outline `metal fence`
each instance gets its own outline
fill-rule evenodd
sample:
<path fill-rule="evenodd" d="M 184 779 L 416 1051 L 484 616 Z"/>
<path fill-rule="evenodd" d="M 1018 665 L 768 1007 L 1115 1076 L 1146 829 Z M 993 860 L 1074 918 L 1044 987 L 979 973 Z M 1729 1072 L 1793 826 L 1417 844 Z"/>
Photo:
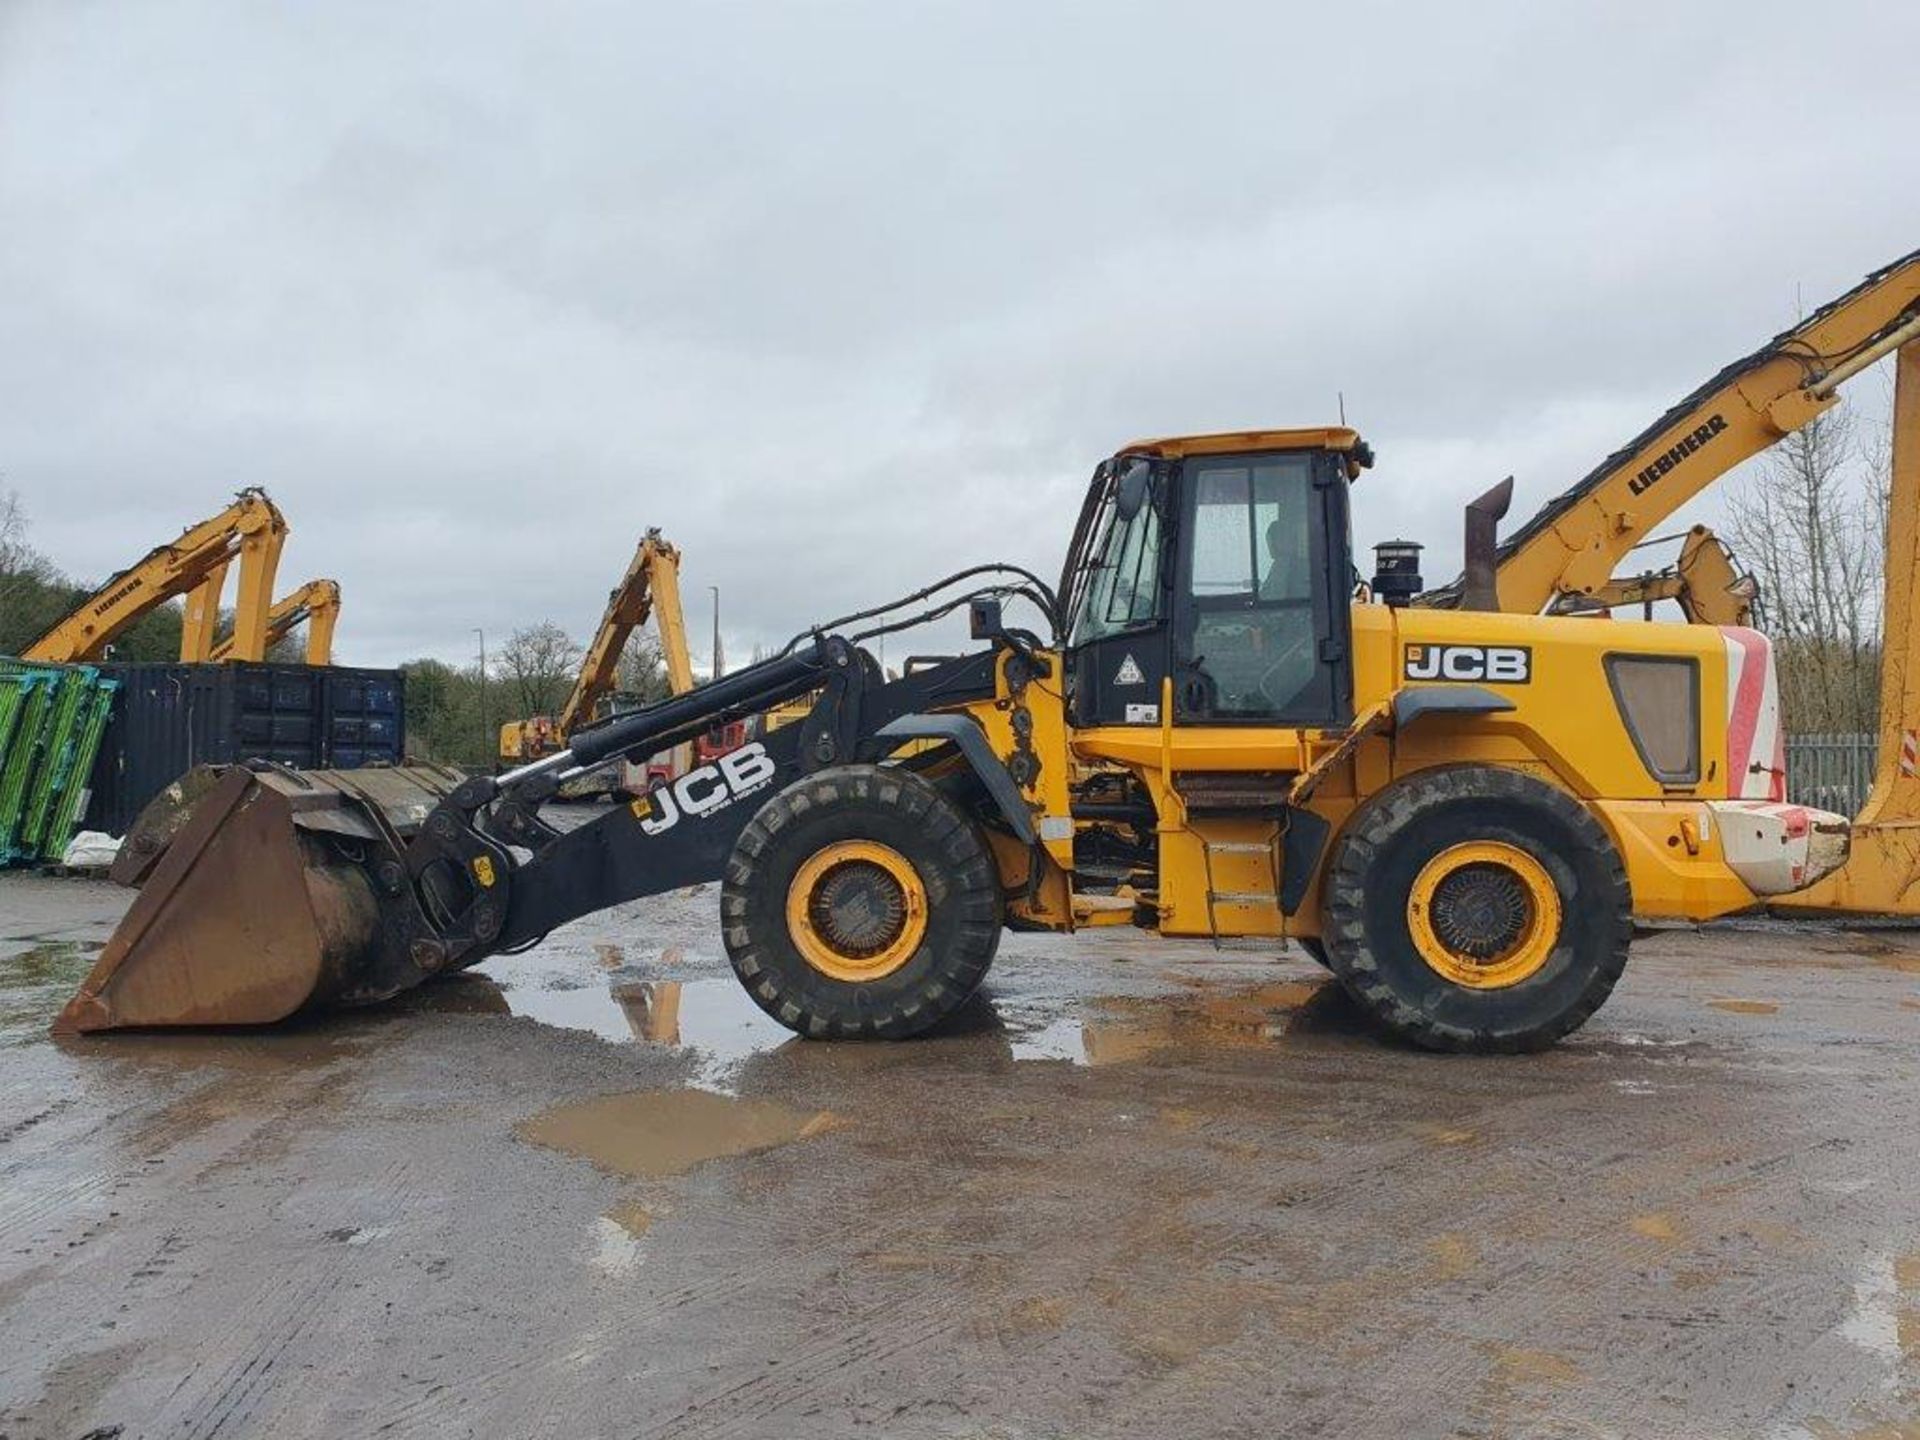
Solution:
<path fill-rule="evenodd" d="M 1873 781 L 1877 749 L 1876 736 L 1869 734 L 1795 735 L 1786 741 L 1787 795 L 1792 801 L 1849 816 L 1856 814 L 1864 803 Z"/>

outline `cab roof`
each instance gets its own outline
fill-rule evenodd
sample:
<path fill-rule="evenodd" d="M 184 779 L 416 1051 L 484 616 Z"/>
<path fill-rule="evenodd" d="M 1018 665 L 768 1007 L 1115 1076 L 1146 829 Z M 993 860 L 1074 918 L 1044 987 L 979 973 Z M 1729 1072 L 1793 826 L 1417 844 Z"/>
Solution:
<path fill-rule="evenodd" d="M 1119 454 L 1145 454 L 1167 459 L 1177 459 L 1185 456 L 1277 450 L 1321 449 L 1339 452 L 1364 452 L 1366 448 L 1357 431 L 1346 427 L 1306 428 L 1231 432 L 1142 440 L 1123 446 Z"/>

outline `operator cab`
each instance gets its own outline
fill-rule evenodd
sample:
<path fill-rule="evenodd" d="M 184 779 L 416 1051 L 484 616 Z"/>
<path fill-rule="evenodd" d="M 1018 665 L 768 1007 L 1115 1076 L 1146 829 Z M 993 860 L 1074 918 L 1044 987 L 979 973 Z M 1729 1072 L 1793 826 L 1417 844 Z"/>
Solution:
<path fill-rule="evenodd" d="M 1074 725 L 1159 725 L 1170 678 L 1174 724 L 1334 727 L 1351 722 L 1349 481 L 1372 461 L 1371 450 L 1351 429 L 1239 433 L 1152 441 L 1126 447 L 1096 470 L 1070 547 L 1062 589 L 1070 624 L 1067 657 Z"/>

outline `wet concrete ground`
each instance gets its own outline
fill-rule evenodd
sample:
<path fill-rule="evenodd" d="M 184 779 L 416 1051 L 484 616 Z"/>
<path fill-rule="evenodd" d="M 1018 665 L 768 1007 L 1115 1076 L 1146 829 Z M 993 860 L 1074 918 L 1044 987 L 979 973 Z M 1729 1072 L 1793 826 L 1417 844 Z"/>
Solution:
<path fill-rule="evenodd" d="M 385 1009 L 268 1034 L 123 1036 L 55 1045 L 42 1032 L 126 901 L 105 883 L 0 876 L 0 1436 L 1073 1436 L 1920 1437 L 1920 934 L 1756 929 L 1666 933 L 1639 943 L 1622 989 L 1585 1032 L 1551 1055 L 1485 1060 L 1424 1056 L 1377 1040 L 1304 957 L 1117 938 L 1008 936 L 986 994 L 950 1034 L 896 1046 L 819 1046 L 791 1040 L 738 995 L 718 949 L 713 891 L 636 904 L 574 925 L 535 951 Z"/>

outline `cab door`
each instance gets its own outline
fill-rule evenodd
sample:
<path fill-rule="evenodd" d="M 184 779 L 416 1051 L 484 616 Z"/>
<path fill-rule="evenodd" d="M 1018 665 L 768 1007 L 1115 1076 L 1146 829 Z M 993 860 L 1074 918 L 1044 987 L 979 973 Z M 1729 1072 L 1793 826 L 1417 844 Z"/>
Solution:
<path fill-rule="evenodd" d="M 1176 724 L 1249 724 L 1336 728 L 1352 721 L 1349 600 L 1352 574 L 1345 483 L 1337 455 L 1317 450 L 1187 456 L 1180 469 L 1181 521 L 1171 630 Z"/>

